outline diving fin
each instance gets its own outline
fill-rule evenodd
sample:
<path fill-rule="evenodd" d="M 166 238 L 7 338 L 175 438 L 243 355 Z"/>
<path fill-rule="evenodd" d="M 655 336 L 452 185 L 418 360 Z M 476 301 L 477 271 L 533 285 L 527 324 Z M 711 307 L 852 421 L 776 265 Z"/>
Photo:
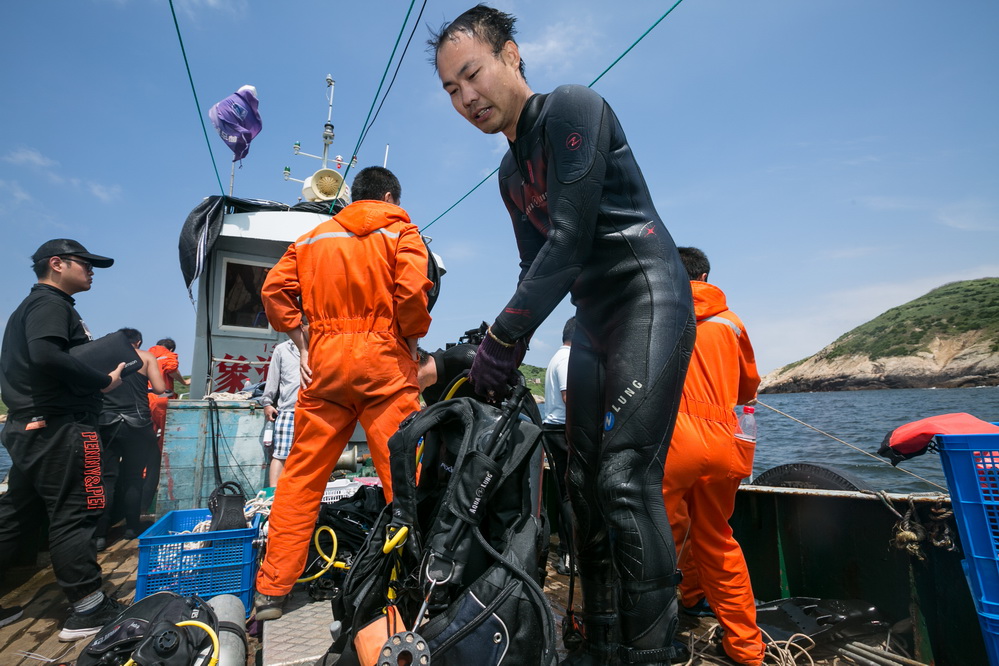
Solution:
<path fill-rule="evenodd" d="M 876 607 L 863 600 L 847 600 L 794 597 L 763 603 L 757 605 L 757 624 L 774 642 L 791 640 L 796 643 L 802 641 L 801 635 L 807 636 L 817 643 L 825 643 L 844 638 L 886 632 L 890 627 Z"/>

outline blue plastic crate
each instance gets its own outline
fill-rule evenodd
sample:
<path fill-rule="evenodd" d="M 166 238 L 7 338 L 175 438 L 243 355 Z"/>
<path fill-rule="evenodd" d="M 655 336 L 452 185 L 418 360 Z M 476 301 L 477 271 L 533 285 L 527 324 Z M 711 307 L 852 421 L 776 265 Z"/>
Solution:
<path fill-rule="evenodd" d="M 206 599 L 222 594 L 233 594 L 242 600 L 248 616 L 252 607 L 254 583 L 257 565 L 257 546 L 261 517 L 255 514 L 251 527 L 243 529 L 181 534 L 192 529 L 199 523 L 211 518 L 208 509 L 172 510 L 139 536 L 139 564 L 135 600 L 140 599 L 160 590 L 169 590 L 184 596 L 198 595 Z"/>
<path fill-rule="evenodd" d="M 990 666 L 999 666 L 999 615 L 993 615 L 982 611 L 980 606 L 978 609 L 978 615 L 983 637 Z"/>
<path fill-rule="evenodd" d="M 937 435 L 936 440 L 950 491 L 952 503 L 966 559 L 966 572 L 970 587 L 980 611 L 999 619 L 999 434 L 980 434 L 976 435 Z"/>

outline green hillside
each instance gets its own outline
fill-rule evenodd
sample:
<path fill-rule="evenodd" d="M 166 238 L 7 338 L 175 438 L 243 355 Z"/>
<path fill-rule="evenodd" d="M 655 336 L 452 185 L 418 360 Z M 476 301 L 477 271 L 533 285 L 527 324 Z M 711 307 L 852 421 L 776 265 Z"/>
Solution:
<path fill-rule="evenodd" d="M 519 369 L 525 377 L 526 384 L 533 394 L 539 396 L 544 397 L 544 384 L 546 369 L 531 365 L 523 364 Z"/>
<path fill-rule="evenodd" d="M 999 278 L 985 278 L 947 284 L 903 305 L 891 309 L 874 319 L 850 331 L 839 338 L 821 356 L 826 359 L 850 355 L 863 355 L 873 359 L 912 355 L 929 349 L 930 343 L 937 337 L 946 338 L 972 331 L 982 331 L 991 341 L 990 352 L 999 352 Z"/>

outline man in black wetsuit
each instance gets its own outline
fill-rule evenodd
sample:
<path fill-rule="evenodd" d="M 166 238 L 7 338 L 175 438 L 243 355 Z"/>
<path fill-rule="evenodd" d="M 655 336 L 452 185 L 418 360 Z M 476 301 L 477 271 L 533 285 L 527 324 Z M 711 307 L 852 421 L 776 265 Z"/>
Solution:
<path fill-rule="evenodd" d="M 471 380 L 479 394 L 500 399 L 512 372 L 520 365 L 532 334 L 570 290 L 578 312 L 568 371 L 567 433 L 570 449 L 568 477 L 583 593 L 584 648 L 567 659 L 568 664 L 663 664 L 686 659 L 684 648 L 673 641 L 677 623 L 675 551 L 661 494 L 661 477 L 695 332 L 689 282 L 671 238 L 653 206 L 650 193 L 613 111 L 599 95 L 581 86 L 562 86 L 547 95 L 533 95 L 524 76 L 518 48 L 512 37 L 515 18 L 480 4 L 443 27 L 430 41 L 440 79 L 457 112 L 485 133 L 503 133 L 511 143 L 499 172 L 501 194 L 510 213 L 519 248 L 521 273 L 515 294 L 491 326 L 471 368 Z"/>
<path fill-rule="evenodd" d="M 0 571 L 4 570 L 22 546 L 21 536 L 38 525 L 47 513 L 49 521 L 49 548 L 56 579 L 74 608 L 59 634 L 59 641 L 73 641 L 93 635 L 125 608 L 101 592 L 102 576 L 93 539 L 95 526 L 108 501 L 102 481 L 102 449 L 97 427 L 103 394 L 121 385 L 122 362 L 111 374 L 103 374 L 76 360 L 68 350 L 91 340 L 90 332 L 74 307 L 72 295 L 91 289 L 94 268 L 108 268 L 114 260 L 90 253 L 75 240 L 57 239 L 44 243 L 32 257 L 38 282 L 8 320 L 0 353 L 0 391 L 10 413 L 1 438 L 12 460 L 7 493 L 0 497 Z"/>

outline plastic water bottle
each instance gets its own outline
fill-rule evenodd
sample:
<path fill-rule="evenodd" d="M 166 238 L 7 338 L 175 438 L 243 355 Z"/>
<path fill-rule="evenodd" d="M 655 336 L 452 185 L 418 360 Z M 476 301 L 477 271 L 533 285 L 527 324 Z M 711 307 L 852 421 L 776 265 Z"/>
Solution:
<path fill-rule="evenodd" d="M 755 415 L 755 407 L 747 406 L 736 407 L 738 422 L 738 429 L 735 436 L 743 440 L 755 442 L 757 437 L 757 429 Z"/>
<path fill-rule="evenodd" d="M 268 421 L 265 425 L 262 438 L 262 444 L 265 446 L 269 446 L 273 445 L 274 431 L 274 426 L 273 422 Z"/>

